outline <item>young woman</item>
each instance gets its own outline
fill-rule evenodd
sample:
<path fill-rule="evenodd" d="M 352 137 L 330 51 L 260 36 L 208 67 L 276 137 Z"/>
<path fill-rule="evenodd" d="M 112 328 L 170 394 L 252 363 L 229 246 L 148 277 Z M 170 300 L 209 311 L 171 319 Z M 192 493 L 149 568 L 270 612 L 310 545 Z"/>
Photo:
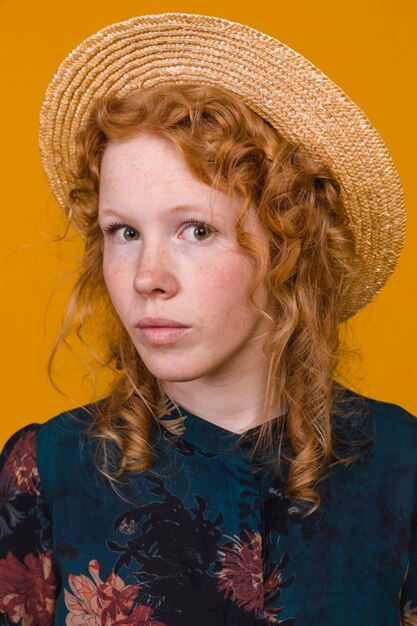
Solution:
<path fill-rule="evenodd" d="M 88 323 L 103 340 L 105 351 L 99 358 L 115 375 L 110 395 L 39 424 L 29 424 L 9 439 L 1 456 L 0 561 L 0 624 L 201 626 L 276 624 L 304 626 L 392 626 L 417 624 L 417 544 L 416 533 L 417 420 L 400 407 L 359 396 L 332 380 L 340 354 L 338 324 L 371 301 L 395 268 L 404 236 L 404 212 L 400 182 L 382 140 L 363 114 L 340 89 L 302 57 L 279 42 L 248 27 L 214 17 L 161 13 L 113 25 L 86 40 L 64 61 L 48 89 L 41 116 L 40 141 L 43 163 L 53 192 L 85 243 L 83 264 L 56 348 L 74 330 L 81 338 Z"/>

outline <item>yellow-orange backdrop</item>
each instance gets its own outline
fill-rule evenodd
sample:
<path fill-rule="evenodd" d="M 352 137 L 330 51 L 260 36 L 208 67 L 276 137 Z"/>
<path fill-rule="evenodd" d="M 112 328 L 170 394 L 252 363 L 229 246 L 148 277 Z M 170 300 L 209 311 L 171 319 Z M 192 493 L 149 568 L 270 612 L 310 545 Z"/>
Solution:
<path fill-rule="evenodd" d="M 1 118 L 2 147 L 0 152 L 2 179 L 1 189 L 0 274 L 2 370 L 2 417 L 0 425 L 0 444 L 19 427 L 33 421 L 44 421 L 64 409 L 89 401 L 92 386 L 81 378 L 78 360 L 64 352 L 58 362 L 62 370 L 57 380 L 69 397 L 62 395 L 52 387 L 46 374 L 47 357 L 57 330 L 71 278 L 60 284 L 45 315 L 51 293 L 60 278 L 74 267 L 80 247 L 76 242 L 59 246 L 48 241 L 60 224 L 59 210 L 50 195 L 40 163 L 37 144 L 38 114 L 46 87 L 61 60 L 83 39 L 104 26 L 139 14 L 178 11 L 216 15 L 244 23 L 277 37 L 307 57 L 343 88 L 365 112 L 384 138 L 397 165 L 404 186 L 408 215 L 407 240 L 397 271 L 373 304 L 352 319 L 348 329 L 349 346 L 362 352 L 362 357 L 343 361 L 343 374 L 355 389 L 367 395 L 400 404 L 417 415 L 415 355 L 417 351 L 417 302 L 415 272 L 417 255 L 417 225 L 414 147 L 417 143 L 415 119 L 416 7 L 414 0 L 353 0 L 338 2 L 327 0 L 265 3 L 261 4 L 213 0 L 209 6 L 201 0 L 144 0 L 140 3 L 129 0 L 90 2 L 76 0 L 66 3 L 44 0 L 35 3 L 0 0 Z"/>

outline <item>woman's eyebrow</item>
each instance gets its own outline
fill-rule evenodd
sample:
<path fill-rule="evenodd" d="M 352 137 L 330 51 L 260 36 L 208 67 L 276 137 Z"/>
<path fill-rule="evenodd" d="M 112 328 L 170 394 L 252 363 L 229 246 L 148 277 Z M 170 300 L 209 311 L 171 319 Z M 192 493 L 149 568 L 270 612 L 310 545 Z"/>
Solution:
<path fill-rule="evenodd" d="M 200 205 L 197 203 L 192 203 L 190 204 L 181 204 L 173 207 L 167 210 L 167 213 L 175 213 L 183 211 L 196 211 L 207 212 L 209 208 L 207 205 Z"/>

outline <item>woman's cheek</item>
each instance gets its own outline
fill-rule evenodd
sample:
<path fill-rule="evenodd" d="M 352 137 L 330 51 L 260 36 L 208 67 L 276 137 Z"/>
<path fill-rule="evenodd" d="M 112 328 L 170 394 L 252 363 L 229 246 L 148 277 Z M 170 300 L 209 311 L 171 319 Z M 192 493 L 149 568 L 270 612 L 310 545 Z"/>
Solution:
<path fill-rule="evenodd" d="M 128 294 L 127 289 L 128 273 L 122 265 L 111 263 L 103 263 L 103 275 L 105 284 L 112 303 L 119 312 L 125 301 Z"/>

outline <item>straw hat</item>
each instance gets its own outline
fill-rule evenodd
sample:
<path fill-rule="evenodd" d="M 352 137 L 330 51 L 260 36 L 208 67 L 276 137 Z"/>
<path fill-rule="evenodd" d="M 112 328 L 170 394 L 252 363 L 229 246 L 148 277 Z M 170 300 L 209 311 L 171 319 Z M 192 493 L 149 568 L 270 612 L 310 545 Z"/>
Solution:
<path fill-rule="evenodd" d="M 63 61 L 48 88 L 41 112 L 39 136 L 42 162 L 52 190 L 63 209 L 67 212 L 70 172 L 74 167 L 75 136 L 84 123 L 95 98 L 111 93 L 121 95 L 139 87 L 147 88 L 163 83 L 197 82 L 201 84 L 219 84 L 234 93 L 290 141 L 303 144 L 312 156 L 330 164 L 341 185 L 343 199 L 351 220 L 359 252 L 364 260 L 366 269 L 360 282 L 356 285 L 346 306 L 346 318 L 368 304 L 383 287 L 396 266 L 405 237 L 405 211 L 401 184 L 393 162 L 382 139 L 360 108 L 351 101 L 341 89 L 304 57 L 274 38 L 247 26 L 216 17 L 179 13 L 163 13 L 141 16 L 108 26 L 85 40 Z"/>

